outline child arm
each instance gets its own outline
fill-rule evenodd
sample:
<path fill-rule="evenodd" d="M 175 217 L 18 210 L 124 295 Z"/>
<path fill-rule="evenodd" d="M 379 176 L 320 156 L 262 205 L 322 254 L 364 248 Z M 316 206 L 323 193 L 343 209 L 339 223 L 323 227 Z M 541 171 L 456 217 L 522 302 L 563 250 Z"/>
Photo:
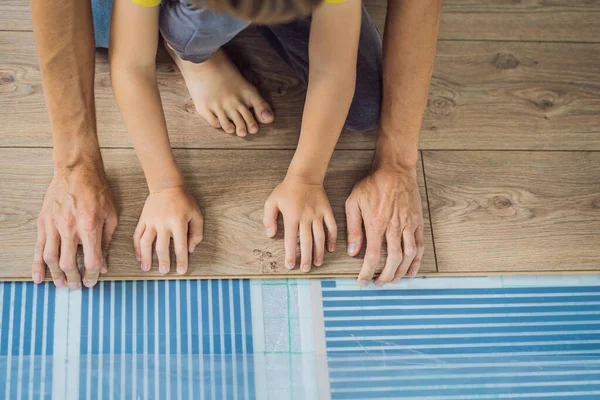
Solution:
<path fill-rule="evenodd" d="M 155 63 L 158 40 L 158 7 L 144 7 L 127 0 L 115 0 L 112 13 L 109 55 L 110 59 L 112 87 L 119 107 L 144 171 L 150 192 L 139 220 L 134 236 L 135 257 L 140 261 L 142 270 L 149 271 L 152 265 L 152 245 L 155 240 L 160 272 L 166 274 L 170 269 L 169 243 L 173 239 L 178 273 L 186 273 L 188 264 L 188 255 L 202 239 L 203 220 L 197 204 L 185 187 L 183 177 L 176 163 L 169 141 L 166 123 L 157 84 Z"/>
<path fill-rule="evenodd" d="M 300 138 L 296 152 L 287 172 L 316 183 L 322 183 L 332 154 L 346 120 L 355 89 L 357 56 L 361 22 L 361 0 L 348 0 L 337 4 L 325 3 L 313 13 L 309 44 L 309 73 L 308 86 L 303 115 Z"/>
<path fill-rule="evenodd" d="M 298 233 L 300 237 L 301 271 L 308 272 L 312 265 L 320 266 L 324 258 L 325 240 L 324 223 L 327 229 L 327 250 L 334 252 L 337 236 L 337 226 L 323 184 L 328 164 L 346 119 L 354 95 L 357 57 L 361 20 L 361 0 L 349 0 L 339 4 L 324 4 L 313 12 L 309 45 L 309 80 L 298 146 L 285 178 L 266 201 L 263 223 L 269 237 L 275 236 L 277 229 L 277 217 L 279 212 L 283 214 L 284 227 L 285 265 L 290 269 L 295 267 L 297 258 L 296 251 Z"/>

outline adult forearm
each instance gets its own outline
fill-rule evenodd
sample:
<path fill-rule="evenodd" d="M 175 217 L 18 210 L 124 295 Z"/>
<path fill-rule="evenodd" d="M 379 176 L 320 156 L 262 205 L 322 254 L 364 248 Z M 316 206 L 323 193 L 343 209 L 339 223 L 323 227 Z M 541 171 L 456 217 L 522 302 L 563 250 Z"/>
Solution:
<path fill-rule="evenodd" d="M 82 162 L 101 162 L 96 132 L 96 124 L 94 100 L 94 51 L 93 23 L 90 0 L 31 0 L 31 11 L 42 78 L 53 133 L 55 165 L 59 168 L 70 167 Z"/>
<path fill-rule="evenodd" d="M 418 154 L 418 141 L 432 73 L 436 47 L 441 9 L 441 0 L 388 0 L 388 7 L 383 47 L 383 61 L 384 65 L 383 82 L 383 97 L 380 126 L 375 161 L 376 165 L 388 165 L 396 167 L 412 168 L 416 165 Z"/>

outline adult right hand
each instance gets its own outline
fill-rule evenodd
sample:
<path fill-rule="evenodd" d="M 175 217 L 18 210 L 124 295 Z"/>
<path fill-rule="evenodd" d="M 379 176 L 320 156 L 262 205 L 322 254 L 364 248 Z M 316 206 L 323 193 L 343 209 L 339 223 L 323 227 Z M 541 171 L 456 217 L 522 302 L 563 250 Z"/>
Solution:
<path fill-rule="evenodd" d="M 82 163 L 66 168 L 56 168 L 53 179 L 46 192 L 38 221 L 38 235 L 35 251 L 32 274 L 34 283 L 44 282 L 47 264 L 56 287 L 63 287 L 66 283 L 72 290 L 80 287 L 82 279 L 77 263 L 77 249 L 79 244 L 83 245 L 85 267 L 83 275 L 83 284 L 88 287 L 94 286 L 100 272 L 107 273 L 106 258 L 111 239 L 118 223 L 116 210 L 106 176 L 101 162 L 93 162 L 88 164 Z"/>

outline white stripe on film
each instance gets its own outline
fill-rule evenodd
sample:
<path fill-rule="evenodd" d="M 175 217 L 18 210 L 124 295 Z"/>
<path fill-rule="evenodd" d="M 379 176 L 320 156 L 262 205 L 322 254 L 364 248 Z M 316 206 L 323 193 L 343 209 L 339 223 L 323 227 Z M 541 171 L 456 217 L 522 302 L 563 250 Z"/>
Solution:
<path fill-rule="evenodd" d="M 236 400 L 238 399 L 237 390 L 237 360 L 236 337 L 237 334 L 236 329 L 234 314 L 234 305 L 233 286 L 233 282 L 231 279 L 228 286 L 229 307 L 230 325 L 231 356 L 230 361 L 232 365 L 232 383 L 233 399 Z"/>
<path fill-rule="evenodd" d="M 137 399 L 138 398 L 137 391 L 137 378 L 138 374 L 137 363 L 137 320 L 136 316 L 137 308 L 137 282 L 133 280 L 132 285 L 132 305 L 131 307 L 132 311 L 131 315 L 132 321 L 132 347 L 131 351 L 132 357 L 132 364 L 131 368 L 132 374 L 132 396 Z M 147 334 L 147 329 L 143 331 Z M 144 295 L 145 293 L 145 286 L 144 288 Z M 146 317 L 144 314 L 144 319 Z M 146 367 L 144 364 L 144 368 Z"/>
<path fill-rule="evenodd" d="M 214 348 L 213 341 L 214 337 L 213 332 L 214 327 L 212 322 L 213 312 L 212 289 L 212 282 L 207 282 L 208 293 L 208 318 L 209 350 L 209 358 L 210 378 L 211 400 L 216 400 L 215 377 Z"/>
<path fill-rule="evenodd" d="M 24 330 L 26 307 L 26 288 L 31 283 L 22 283 L 23 289 L 22 288 L 21 305 L 21 317 L 19 331 L 19 335 L 21 339 L 19 347 L 18 370 L 17 381 L 18 386 L 17 389 L 17 399 L 22 399 L 22 386 L 26 383 L 22 382 L 24 349 Z"/>
<path fill-rule="evenodd" d="M 148 281 L 144 281 L 142 312 L 144 327 L 142 334 L 144 350 L 143 363 L 143 371 L 144 399 L 148 399 L 148 339 L 149 341 L 148 332 L 148 307 L 151 307 L 148 303 Z M 133 296 L 134 294 L 132 311 L 133 319 L 133 333 L 134 337 L 137 336 L 137 322 L 135 316 L 137 312 L 137 297 L 134 289 Z M 134 361 L 134 372 L 137 376 L 137 365 Z M 134 281 L 133 288 L 137 286 Z M 135 397 L 138 397 L 136 392 L 134 392 Z M 137 345 L 137 341 L 132 342 Z"/>
<path fill-rule="evenodd" d="M 225 351 L 225 337 L 223 307 L 224 300 L 223 287 L 223 280 L 219 278 L 218 283 L 218 300 L 220 335 L 220 354 L 219 354 L 221 370 L 221 382 L 222 390 L 221 394 L 223 398 L 228 398 L 227 394 L 226 373 L 226 365 L 227 361 Z"/>
<path fill-rule="evenodd" d="M 155 359 L 154 368 L 155 392 L 156 396 L 159 396 L 159 363 L 160 365 L 159 356 L 159 321 L 158 323 L 159 315 L 159 291 L 158 282 L 156 279 L 154 282 L 154 315 L 154 335 L 155 339 L 154 354 L 154 361 Z"/>
<path fill-rule="evenodd" d="M 91 392 L 92 358 L 92 342 L 93 310 L 94 292 L 98 290 L 100 286 L 96 285 L 88 290 L 88 299 L 87 328 L 88 336 L 86 360 L 87 367 L 86 368 L 86 399 L 89 400 L 91 399 Z"/>
<path fill-rule="evenodd" d="M 325 317 L 325 321 L 333 321 L 376 320 L 395 320 L 400 318 L 405 320 L 408 319 L 414 320 L 415 319 L 444 319 L 448 320 L 460 318 L 474 318 L 503 317 L 521 317 L 544 316 L 564 316 L 587 315 L 600 315 L 600 310 L 596 311 L 564 312 L 518 313 L 500 313 L 478 314 L 428 314 L 406 315 L 371 316 L 362 316 L 357 313 L 357 315 L 350 317 L 346 316 L 338 317 Z"/>
<path fill-rule="evenodd" d="M 443 356 L 429 355 L 424 355 L 423 357 L 405 356 L 391 356 L 369 357 L 368 361 L 381 361 L 387 364 L 383 366 L 370 366 L 369 371 L 386 371 L 397 370 L 401 371 L 406 369 L 408 364 L 412 370 L 421 369 L 434 369 L 445 368 L 450 364 L 453 368 L 492 367 L 497 367 L 498 363 L 466 363 L 448 362 L 454 360 L 442 360 Z M 512 366 L 516 367 L 533 366 L 547 367 L 551 366 L 574 365 L 579 366 L 583 361 L 579 358 L 573 361 L 561 359 L 557 361 L 545 361 L 503 362 L 501 366 Z M 511 356 L 519 356 L 523 355 L 532 356 L 554 356 L 558 355 L 563 356 L 565 352 L 524 352 L 522 353 L 498 353 L 463 355 L 443 358 L 488 358 Z M 364 361 L 365 357 L 342 357 L 333 358 L 329 358 L 329 362 L 343 361 L 348 365 L 352 365 L 352 362 Z M 331 371 L 340 372 L 364 371 L 364 366 L 351 366 L 338 368 L 330 368 Z M 399 361 L 409 359 L 418 359 L 414 362 L 393 364 L 393 361 Z M 596 364 L 600 364 L 600 360 L 586 359 L 586 365 Z M 589 353 L 596 354 L 598 351 L 591 351 L 579 352 L 576 354 L 584 354 Z M 438 363 L 423 363 L 426 361 L 435 361 Z M 419 365 L 416 361 L 423 362 Z"/>
<path fill-rule="evenodd" d="M 585 381 L 576 380 L 572 381 L 542 382 L 520 382 L 498 383 L 473 384 L 437 385 L 426 385 L 404 386 L 400 388 L 396 386 L 385 386 L 373 385 L 367 389 L 362 389 L 370 392 L 416 390 L 420 389 L 425 390 L 444 390 L 461 389 L 467 391 L 473 389 L 483 388 L 487 389 L 510 388 L 519 388 L 526 387 L 531 388 L 540 387 L 550 387 L 574 385 L 580 386 L 589 385 L 595 385 L 600 384 L 600 380 L 587 380 Z M 353 388 L 333 388 L 331 392 L 340 393 L 356 392 L 361 389 Z M 533 395 L 535 393 L 529 393 L 529 395 Z"/>
<path fill-rule="evenodd" d="M 41 381 L 40 395 L 44 396 L 46 395 L 45 391 L 46 371 L 46 351 L 48 346 L 46 333 L 48 328 L 48 294 L 50 289 L 50 283 L 46 282 L 44 285 L 43 314 L 42 339 L 42 350 Z"/>
<path fill-rule="evenodd" d="M 65 399 L 67 396 L 67 365 L 66 361 L 68 356 L 67 349 L 67 343 L 69 339 L 69 298 L 72 291 L 68 288 L 56 289 L 55 296 L 55 309 L 62 311 L 54 315 L 54 324 L 48 327 L 54 334 L 54 342 L 47 345 L 52 346 L 53 350 L 51 359 L 52 371 L 52 397 L 56 399 Z"/>
<path fill-rule="evenodd" d="M 595 334 L 600 333 L 600 330 L 571 330 L 563 331 L 545 331 L 533 332 L 529 331 L 521 332 L 506 332 L 488 333 L 442 334 L 418 335 L 403 335 L 400 333 L 391 335 L 371 336 L 361 336 L 354 334 L 349 335 L 345 337 L 341 337 L 327 338 L 327 342 L 336 342 L 352 340 L 354 341 L 363 340 L 380 340 L 419 339 L 434 339 L 457 338 L 498 337 L 513 337 L 517 338 L 521 336 L 527 337 L 534 336 L 547 336 L 566 335 Z"/>
<path fill-rule="evenodd" d="M 114 384 L 114 363 L 115 357 L 114 350 L 115 328 L 115 281 L 110 281 L 110 313 L 111 315 L 109 325 L 110 336 L 109 349 L 110 353 L 109 360 L 109 399 L 113 400 L 115 391 Z"/>
<path fill-rule="evenodd" d="M 99 291 L 100 289 L 99 296 L 99 342 L 98 349 L 99 347 L 98 362 L 98 376 L 97 380 L 98 384 L 98 399 L 104 399 L 103 394 L 103 361 L 104 343 L 103 339 L 104 327 L 104 301 L 105 303 L 104 294 L 104 290 L 105 282 L 101 280 Z"/>
<path fill-rule="evenodd" d="M 240 279 L 240 304 L 241 320 L 242 344 L 243 358 L 242 356 L 244 372 L 243 376 L 244 382 L 244 392 L 247 400 L 252 397 L 249 390 L 249 384 L 247 363 L 247 357 L 246 334 L 247 336 L 246 328 L 245 309 L 248 305 L 245 304 L 245 288 L 244 281 Z"/>
<path fill-rule="evenodd" d="M 543 377 L 554 376 L 585 375 L 591 375 L 600 376 L 600 369 L 596 370 L 587 370 L 565 371 L 546 371 L 526 372 L 520 371 L 517 373 L 513 372 L 505 373 L 473 373 L 456 375 L 456 373 L 450 374 L 436 374 L 417 375 L 405 376 L 401 374 L 392 373 L 385 375 L 373 377 L 366 377 L 356 376 L 344 378 L 331 378 L 331 382 L 373 382 L 374 385 L 379 381 L 393 379 L 397 381 L 406 380 L 411 380 L 420 379 L 418 380 L 430 379 L 433 381 L 439 379 L 455 379 L 461 377 L 475 378 L 514 377 L 518 374 L 519 377 L 528 376 L 539 376 Z M 454 370 L 453 366 L 447 370 Z M 562 363 L 557 363 L 558 367 Z M 586 369 L 586 366 L 581 367 Z"/>
<path fill-rule="evenodd" d="M 165 329 L 165 346 L 166 350 L 165 354 L 166 366 L 166 375 L 165 379 L 166 385 L 166 392 L 167 400 L 171 400 L 171 364 L 170 360 L 171 356 L 170 341 L 170 331 L 174 325 L 170 324 L 170 304 L 169 281 L 164 281 L 164 301 Z"/>
<path fill-rule="evenodd" d="M 393 350 L 405 350 L 428 349 L 455 348 L 470 348 L 493 347 L 529 346 L 533 344 L 538 345 L 559 345 L 582 344 L 599 344 L 600 340 L 563 340 L 561 341 L 547 341 L 525 342 L 504 342 L 482 343 L 461 343 L 439 344 L 415 345 L 389 345 L 385 343 L 370 345 L 363 345 L 359 343 L 358 346 L 354 346 L 330 348 L 328 352 L 338 352 L 354 350 L 363 351 L 370 349 L 377 350 L 381 350 L 382 346 L 386 346 L 386 349 Z"/>
<path fill-rule="evenodd" d="M 204 400 L 204 384 L 205 386 L 204 377 L 204 358 L 205 350 L 203 344 L 203 339 L 204 331 L 202 309 L 202 297 L 200 280 L 196 280 L 197 290 L 197 300 L 198 306 L 197 310 L 198 320 L 198 331 L 199 353 L 198 357 L 199 361 L 199 386 L 200 394 L 199 398 Z"/>
<path fill-rule="evenodd" d="M 391 296 L 364 296 L 357 294 L 353 296 L 333 297 L 325 297 L 325 301 L 346 301 L 369 300 L 440 300 L 467 299 L 471 299 L 475 300 L 482 299 L 527 298 L 537 298 L 544 297 L 548 298 L 559 297 L 587 297 L 600 296 L 600 287 L 596 287 L 588 292 L 552 293 L 545 292 L 527 293 L 510 293 L 488 294 L 454 294 L 432 295 L 410 295 L 410 290 L 405 292 L 401 295 Z M 324 288 L 323 292 L 330 293 L 334 293 L 337 291 L 330 288 Z M 344 291 L 353 289 L 343 288 Z M 359 294 L 361 290 L 356 290 Z"/>
<path fill-rule="evenodd" d="M 36 381 L 34 375 L 35 371 L 34 368 L 35 362 L 37 358 L 35 355 L 36 338 L 37 320 L 37 307 L 38 287 L 41 285 L 35 284 L 34 287 L 32 305 L 32 316 L 31 314 L 32 322 L 31 332 L 30 363 L 29 380 L 28 399 L 33 400 L 34 381 Z M 0 299 L 3 298 L 3 284 L 1 284 Z M 0 322 L 2 319 L 2 307 L 0 307 Z M 0 333 L 2 330 L 0 326 Z"/>
<path fill-rule="evenodd" d="M 80 391 L 80 368 L 81 346 L 81 314 L 83 289 L 69 291 L 68 298 L 68 304 L 66 352 L 65 372 L 65 399 L 79 399 Z"/>
<path fill-rule="evenodd" d="M 600 320 L 592 320 L 590 321 L 562 321 L 540 322 L 499 323 L 487 323 L 465 324 L 442 324 L 420 325 L 393 325 L 371 326 L 352 326 L 330 327 L 325 328 L 326 332 L 333 331 L 352 331 L 359 330 L 363 331 L 376 330 L 392 329 L 400 331 L 404 330 L 421 329 L 432 330 L 451 327 L 452 328 L 475 328 L 498 327 L 522 327 L 553 326 L 558 324 L 563 325 L 583 325 L 600 324 Z"/>
<path fill-rule="evenodd" d="M 182 399 L 182 377 L 181 354 L 181 317 L 180 313 L 181 301 L 181 292 L 180 288 L 181 280 L 175 281 L 176 285 L 176 322 L 175 326 L 177 354 L 176 357 L 177 363 L 176 367 L 177 387 L 177 399 Z"/>
<path fill-rule="evenodd" d="M 14 312 L 15 300 L 15 286 L 20 283 L 11 282 L 11 290 L 9 308 L 10 306 L 9 317 L 8 340 L 6 362 L 6 378 L 5 399 L 10 399 L 11 378 L 11 374 L 12 370 L 10 366 L 12 361 L 12 344 Z"/>
<path fill-rule="evenodd" d="M 119 282 L 121 289 L 121 344 L 120 348 L 121 354 L 121 360 L 120 364 L 121 374 L 120 378 L 121 382 L 120 395 L 120 399 L 125 399 L 125 382 L 126 376 L 125 372 L 126 368 L 126 358 L 125 356 L 127 352 L 125 348 L 126 344 L 126 310 L 127 305 L 126 300 L 126 282 L 124 281 Z"/>
<path fill-rule="evenodd" d="M 395 310 L 427 310 L 450 309 L 456 309 L 460 310 L 464 309 L 499 308 L 514 308 L 529 307 L 536 308 L 566 306 L 595 306 L 600 305 L 600 302 L 542 302 L 538 303 L 484 303 L 462 304 L 458 305 L 452 304 L 416 305 L 391 305 L 379 304 L 370 306 L 361 304 L 357 305 L 338 306 L 334 307 L 326 306 L 327 311 L 355 311 L 359 306 L 361 311 L 382 310 L 394 311 Z M 390 299 L 382 298 L 368 300 L 377 300 L 383 303 Z"/>
<path fill-rule="evenodd" d="M 246 347 L 244 310 L 243 281 L 240 279 L 239 290 L 236 295 L 240 300 L 240 317 L 241 323 L 239 335 L 241 336 L 242 346 L 239 357 L 242 361 L 242 372 L 241 377 L 245 390 L 244 399 L 252 398 L 263 399 L 268 398 L 267 363 L 266 361 L 265 350 L 263 288 L 262 284 L 263 280 L 253 280 L 250 284 L 250 313 L 252 324 L 253 356 L 253 365 L 250 367 L 254 369 L 254 382 L 255 393 L 251 396 L 249 393 L 247 379 L 248 373 L 246 363 Z"/>
<path fill-rule="evenodd" d="M 194 397 L 193 386 L 193 380 L 196 378 L 193 373 L 192 358 L 192 346 L 191 313 L 191 292 L 190 294 L 191 287 L 190 280 L 186 280 L 186 299 L 187 307 L 186 311 L 187 325 L 187 343 L 188 355 L 187 353 L 188 361 L 188 394 L 189 398 L 198 398 Z"/>

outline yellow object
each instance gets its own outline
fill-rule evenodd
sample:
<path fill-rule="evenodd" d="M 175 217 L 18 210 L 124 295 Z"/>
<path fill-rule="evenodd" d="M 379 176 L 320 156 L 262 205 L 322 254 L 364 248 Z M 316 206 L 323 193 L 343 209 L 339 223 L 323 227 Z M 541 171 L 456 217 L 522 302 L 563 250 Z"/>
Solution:
<path fill-rule="evenodd" d="M 155 7 L 161 4 L 161 0 L 132 0 L 133 3 L 146 7 Z"/>

